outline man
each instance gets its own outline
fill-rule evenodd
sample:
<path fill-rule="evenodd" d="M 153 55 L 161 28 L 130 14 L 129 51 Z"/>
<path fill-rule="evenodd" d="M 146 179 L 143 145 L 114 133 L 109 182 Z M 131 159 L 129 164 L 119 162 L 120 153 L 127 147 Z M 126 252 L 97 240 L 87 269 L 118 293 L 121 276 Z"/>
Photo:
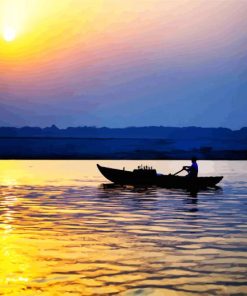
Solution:
<path fill-rule="evenodd" d="M 197 159 L 194 157 L 192 157 L 191 162 L 192 160 L 192 165 L 190 166 L 185 166 L 182 168 L 188 172 L 188 175 L 186 176 L 191 177 L 197 177 L 198 175 L 198 168 Z"/>

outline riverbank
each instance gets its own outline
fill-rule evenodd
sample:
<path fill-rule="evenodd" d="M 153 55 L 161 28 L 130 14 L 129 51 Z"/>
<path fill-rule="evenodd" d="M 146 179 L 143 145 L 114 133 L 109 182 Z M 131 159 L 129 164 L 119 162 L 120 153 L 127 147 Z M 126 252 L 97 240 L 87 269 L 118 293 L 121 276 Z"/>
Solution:
<path fill-rule="evenodd" d="M 197 139 L 196 140 L 184 139 L 179 140 L 173 139 L 144 139 L 122 138 L 67 138 L 63 137 L 59 138 L 47 137 L 2 137 L 0 140 L 0 159 L 117 159 L 148 159 L 152 160 L 167 159 L 169 160 L 190 159 L 193 154 L 199 159 L 210 160 L 247 160 L 247 144 L 245 139 L 237 142 L 231 140 L 213 141 L 209 138 Z"/>

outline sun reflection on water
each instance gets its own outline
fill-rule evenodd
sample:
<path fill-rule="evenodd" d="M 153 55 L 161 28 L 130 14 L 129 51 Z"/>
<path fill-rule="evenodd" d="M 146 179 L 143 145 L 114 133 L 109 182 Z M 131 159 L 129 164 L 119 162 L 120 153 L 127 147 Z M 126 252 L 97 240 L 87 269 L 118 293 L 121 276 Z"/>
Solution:
<path fill-rule="evenodd" d="M 247 269 L 246 246 L 246 228 L 244 227 L 246 219 L 246 183 L 242 183 L 237 192 L 227 166 L 236 164 L 204 163 L 208 170 L 223 170 L 227 181 L 221 191 L 210 190 L 193 195 L 182 190 L 117 188 L 107 189 L 98 186 L 105 181 L 97 172 L 95 162 L 11 162 L 2 162 L 0 177 L 0 249 L 0 295 L 8 296 L 107 295 L 111 294 L 130 295 L 137 293 L 141 295 L 228 295 L 236 293 L 244 293 L 244 280 Z M 237 168 L 242 172 L 238 176 L 239 181 L 246 179 L 244 165 Z M 170 162 L 166 167 L 175 171 L 180 162 Z M 157 165 L 151 163 L 161 171 L 165 166 L 163 162 Z M 138 162 L 127 162 L 130 168 L 135 167 Z M 2 181 L 7 179 L 16 180 L 8 185 Z M 111 162 L 112 167 L 119 167 L 118 163 Z"/>
<path fill-rule="evenodd" d="M 15 222 L 15 212 L 14 207 L 18 204 L 18 200 L 16 196 L 12 195 L 5 195 L 7 196 L 1 197 L 0 204 L 2 215 L 1 214 L 0 235 L 0 263 L 1 261 L 0 270 L 0 283 L 1 287 L 5 287 L 4 292 L 5 290 L 6 295 L 11 292 L 15 296 L 14 290 L 20 291 L 19 290 L 16 285 L 28 282 L 29 278 L 25 275 L 29 268 L 28 257 L 23 255 L 20 251 L 21 244 L 20 243 L 20 236 L 16 233 Z"/>

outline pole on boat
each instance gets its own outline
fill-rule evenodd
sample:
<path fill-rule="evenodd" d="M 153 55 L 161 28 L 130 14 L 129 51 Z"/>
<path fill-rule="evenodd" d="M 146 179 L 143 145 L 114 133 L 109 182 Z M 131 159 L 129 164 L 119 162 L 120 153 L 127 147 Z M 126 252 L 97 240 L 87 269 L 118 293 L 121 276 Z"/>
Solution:
<path fill-rule="evenodd" d="M 183 167 L 181 170 L 174 174 L 174 176 L 175 176 L 181 172 L 185 170 L 184 169 Z"/>

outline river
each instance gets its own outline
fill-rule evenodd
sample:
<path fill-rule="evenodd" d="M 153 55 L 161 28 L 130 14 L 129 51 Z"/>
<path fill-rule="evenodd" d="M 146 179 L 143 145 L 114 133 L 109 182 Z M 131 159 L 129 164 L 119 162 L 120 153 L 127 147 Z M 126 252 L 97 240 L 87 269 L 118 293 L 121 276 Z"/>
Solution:
<path fill-rule="evenodd" d="M 189 165 L 188 161 L 48 161 L 7 160 L 0 163 L 0 295 L 23 296 L 38 295 L 42 296 L 85 295 L 164 295 L 169 296 L 178 295 L 247 295 L 247 166 L 247 161 L 199 161 L 200 175 L 223 175 L 225 179 L 219 184 L 221 188 L 201 191 L 196 194 L 180 190 L 171 190 L 159 188 L 105 188 L 100 184 L 108 182 L 97 170 L 96 163 L 116 168 L 134 169 L 141 164 L 154 167 L 161 173 L 174 173 L 180 169 L 182 165 Z"/>

